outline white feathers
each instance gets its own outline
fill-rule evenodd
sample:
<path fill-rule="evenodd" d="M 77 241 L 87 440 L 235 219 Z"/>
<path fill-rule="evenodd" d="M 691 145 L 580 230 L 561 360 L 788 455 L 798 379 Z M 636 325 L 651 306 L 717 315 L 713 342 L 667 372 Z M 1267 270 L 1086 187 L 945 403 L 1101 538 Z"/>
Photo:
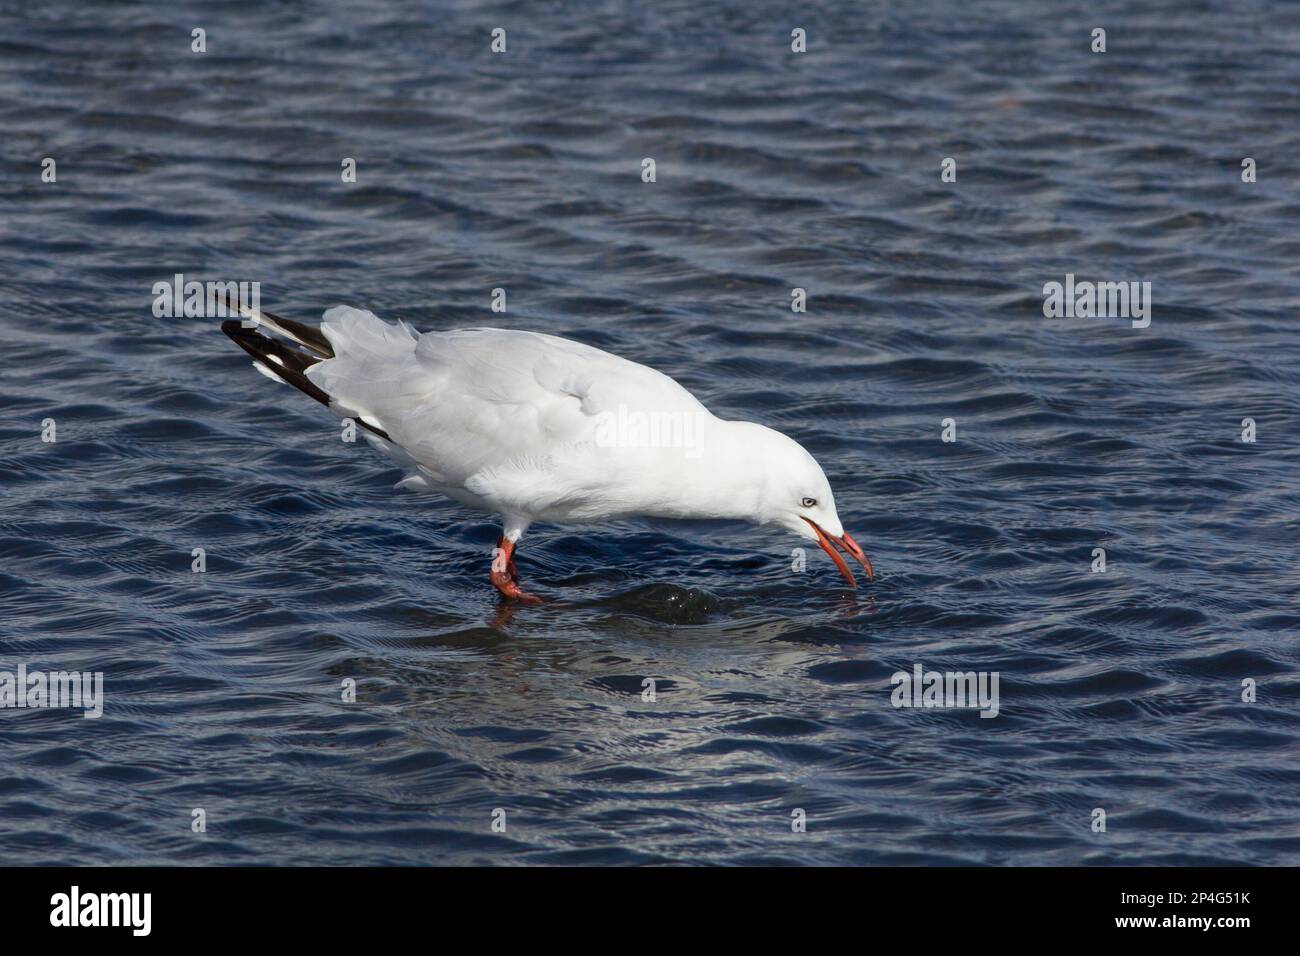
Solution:
<path fill-rule="evenodd" d="M 260 373 L 280 385 L 288 385 L 283 379 L 260 361 L 254 360 L 252 363 L 253 367 Z"/>
<path fill-rule="evenodd" d="M 424 476 L 419 474 L 412 474 L 404 477 L 394 485 L 394 489 L 417 492 L 433 490 Z"/>
<path fill-rule="evenodd" d="M 397 351 L 409 351 L 420 336 L 408 324 L 401 322 L 390 324 L 381 320 L 371 312 L 346 306 L 336 306 L 324 312 L 321 330 L 339 356 L 344 348 L 354 356 L 361 352 L 378 357 L 386 357 Z"/>

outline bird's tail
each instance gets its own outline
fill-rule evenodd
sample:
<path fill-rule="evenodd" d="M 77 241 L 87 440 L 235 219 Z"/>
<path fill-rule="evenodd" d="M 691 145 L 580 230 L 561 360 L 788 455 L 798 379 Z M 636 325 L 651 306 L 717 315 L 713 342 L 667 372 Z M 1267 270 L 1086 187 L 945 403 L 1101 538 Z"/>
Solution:
<path fill-rule="evenodd" d="M 221 330 L 252 357 L 254 367 L 268 377 L 291 385 L 327 407 L 332 405 L 331 396 L 306 376 L 306 371 L 314 365 L 334 357 L 335 353 L 329 342 L 319 329 L 255 309 L 233 297 L 220 295 L 228 310 L 244 316 L 244 320 L 229 319 L 222 323 Z M 356 423 L 381 438 L 392 441 L 386 431 L 359 417 Z M 288 339 L 298 347 L 294 347 L 260 332 L 258 328 L 265 328 Z M 244 321 L 254 321 L 253 327 L 246 327 Z"/>

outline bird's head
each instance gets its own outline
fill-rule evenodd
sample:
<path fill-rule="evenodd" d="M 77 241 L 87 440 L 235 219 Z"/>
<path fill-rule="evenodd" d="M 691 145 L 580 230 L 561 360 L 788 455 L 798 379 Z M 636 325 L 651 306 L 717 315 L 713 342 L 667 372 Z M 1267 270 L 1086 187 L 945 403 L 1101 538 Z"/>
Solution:
<path fill-rule="evenodd" d="M 761 472 L 763 479 L 756 520 L 762 524 L 781 526 L 810 541 L 816 542 L 835 562 L 839 570 L 851 586 L 856 586 L 855 577 L 836 546 L 863 566 L 869 578 L 875 577 L 868 557 L 854 539 L 844 529 L 837 512 L 832 489 L 820 465 L 802 445 L 780 432 L 757 425 L 763 432 L 753 434 L 754 444 L 750 447 L 757 453 L 752 460 Z"/>

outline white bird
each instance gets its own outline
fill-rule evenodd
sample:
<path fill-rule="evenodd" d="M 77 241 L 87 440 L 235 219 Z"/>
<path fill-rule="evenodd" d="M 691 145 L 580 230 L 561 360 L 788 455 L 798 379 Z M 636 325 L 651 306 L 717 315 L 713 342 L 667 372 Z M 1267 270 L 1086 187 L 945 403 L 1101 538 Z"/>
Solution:
<path fill-rule="evenodd" d="M 796 441 L 759 423 L 718 419 L 678 382 L 651 368 L 569 339 L 526 331 L 486 328 L 420 333 L 404 322 L 387 323 L 370 312 L 340 305 L 326 311 L 318 329 L 228 301 L 233 318 L 221 326 L 267 376 L 294 386 L 362 427 L 363 434 L 407 472 L 397 487 L 439 492 L 467 506 L 502 517 L 502 531 L 489 579 L 505 598 L 533 603 L 541 600 L 520 588 L 514 556 L 518 542 L 532 522 L 593 523 L 638 515 L 682 519 L 737 519 L 785 528 L 825 549 L 851 586 L 857 583 L 836 544 L 874 576 L 868 557 L 840 523 L 830 485 L 817 461 Z M 259 326 L 294 344 L 260 334 Z"/>

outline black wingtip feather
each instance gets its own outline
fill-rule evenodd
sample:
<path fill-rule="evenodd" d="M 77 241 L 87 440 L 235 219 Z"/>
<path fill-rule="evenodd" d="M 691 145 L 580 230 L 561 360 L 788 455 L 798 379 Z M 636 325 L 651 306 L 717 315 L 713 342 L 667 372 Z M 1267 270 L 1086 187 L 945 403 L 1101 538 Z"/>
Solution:
<path fill-rule="evenodd" d="M 283 329 L 287 333 L 300 341 L 303 345 L 322 359 L 333 358 L 335 354 L 331 345 L 319 328 L 315 328 L 259 309 L 260 314 Z M 239 314 L 241 304 L 238 299 L 227 294 L 222 290 L 215 290 L 214 297 L 223 305 L 229 313 Z M 250 308 L 246 303 L 241 307 Z"/>
<path fill-rule="evenodd" d="M 223 322 L 220 329 L 224 332 L 259 363 L 285 381 L 327 407 L 331 405 L 330 396 L 305 376 L 305 370 L 322 360 L 283 344 L 250 328 L 245 328 L 239 320 L 232 319 Z M 357 418 L 357 423 L 372 433 L 391 442 L 390 437 L 385 431 Z M 280 363 L 269 356 L 280 358 Z"/>

